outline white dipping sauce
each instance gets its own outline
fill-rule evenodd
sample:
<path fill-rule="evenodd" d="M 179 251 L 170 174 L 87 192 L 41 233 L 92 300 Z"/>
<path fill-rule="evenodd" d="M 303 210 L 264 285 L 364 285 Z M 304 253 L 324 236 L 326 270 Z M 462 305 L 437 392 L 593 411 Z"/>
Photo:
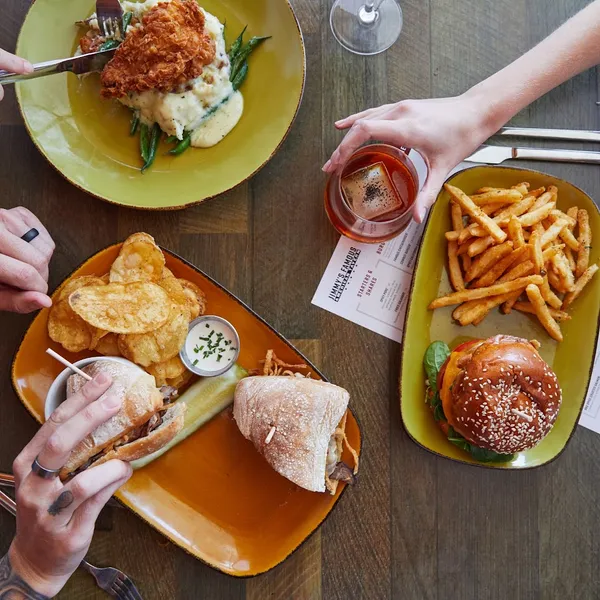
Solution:
<path fill-rule="evenodd" d="M 214 317 L 201 317 L 195 325 L 189 330 L 182 353 L 185 352 L 184 363 L 191 370 L 200 374 L 220 374 L 226 370 L 234 364 L 239 352 L 239 339 L 232 325 L 222 319 Z"/>

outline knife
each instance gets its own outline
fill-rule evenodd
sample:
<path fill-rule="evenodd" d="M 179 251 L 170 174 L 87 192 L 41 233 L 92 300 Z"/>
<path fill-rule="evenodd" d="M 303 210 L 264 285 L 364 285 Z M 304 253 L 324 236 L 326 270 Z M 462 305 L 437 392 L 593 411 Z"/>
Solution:
<path fill-rule="evenodd" d="M 543 139 L 555 139 L 588 142 L 600 142 L 600 131 L 577 130 L 561 129 L 533 128 L 509 127 L 504 127 L 498 131 L 495 135 L 506 137 L 519 137 Z"/>
<path fill-rule="evenodd" d="M 115 49 L 85 54 L 79 56 L 43 62 L 35 64 L 33 72 L 28 74 L 16 74 L 0 70 L 0 85 L 8 84 L 37 78 L 58 73 L 69 72 L 80 75 L 96 71 L 101 71 L 108 62 L 114 55 Z"/>
<path fill-rule="evenodd" d="M 517 159 L 541 161 L 580 163 L 600 164 L 600 152 L 588 151 L 547 149 L 537 148 L 519 148 L 483 145 L 475 153 L 464 159 L 467 162 L 473 162 L 491 164 L 499 164 L 510 159 Z"/>

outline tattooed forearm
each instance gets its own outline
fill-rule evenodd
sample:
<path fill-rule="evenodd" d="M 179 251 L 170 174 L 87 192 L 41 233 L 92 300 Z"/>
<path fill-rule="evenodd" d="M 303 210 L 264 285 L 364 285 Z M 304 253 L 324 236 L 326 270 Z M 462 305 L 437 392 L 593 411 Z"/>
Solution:
<path fill-rule="evenodd" d="M 9 559 L 8 554 L 0 559 L 0 600 L 49 600 L 49 597 L 36 592 L 18 575 L 13 570 Z"/>
<path fill-rule="evenodd" d="M 74 497 L 71 491 L 68 490 L 61 493 L 58 497 L 51 505 L 48 510 L 48 513 L 53 516 L 56 516 L 60 514 L 62 510 L 66 508 L 72 504 L 74 500 Z"/>

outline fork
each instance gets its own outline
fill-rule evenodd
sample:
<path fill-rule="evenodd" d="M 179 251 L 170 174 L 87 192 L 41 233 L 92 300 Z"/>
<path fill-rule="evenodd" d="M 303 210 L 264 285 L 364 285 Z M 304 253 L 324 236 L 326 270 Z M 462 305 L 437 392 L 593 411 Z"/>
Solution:
<path fill-rule="evenodd" d="M 95 579 L 96 583 L 99 587 L 110 595 L 118 600 L 143 600 L 143 599 L 132 580 L 125 574 L 121 571 L 113 567 L 99 568 L 94 566 L 83 559 L 79 566 L 89 573 Z M 2 507 L 15 516 L 17 506 L 14 500 L 0 490 L 0 507 Z"/>
<path fill-rule="evenodd" d="M 123 25 L 123 10 L 118 0 L 96 0 L 96 13 L 99 27 L 101 32 L 104 37 L 118 38 L 122 39 L 126 33 L 122 31 Z"/>

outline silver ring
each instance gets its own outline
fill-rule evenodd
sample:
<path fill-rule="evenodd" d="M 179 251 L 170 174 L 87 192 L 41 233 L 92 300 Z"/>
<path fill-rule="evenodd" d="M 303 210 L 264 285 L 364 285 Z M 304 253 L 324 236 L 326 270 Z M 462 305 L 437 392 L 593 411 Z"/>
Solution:
<path fill-rule="evenodd" d="M 32 464 L 32 472 L 43 479 L 52 479 L 57 478 L 61 469 L 48 469 L 42 466 L 38 461 L 38 457 L 36 457 Z"/>

